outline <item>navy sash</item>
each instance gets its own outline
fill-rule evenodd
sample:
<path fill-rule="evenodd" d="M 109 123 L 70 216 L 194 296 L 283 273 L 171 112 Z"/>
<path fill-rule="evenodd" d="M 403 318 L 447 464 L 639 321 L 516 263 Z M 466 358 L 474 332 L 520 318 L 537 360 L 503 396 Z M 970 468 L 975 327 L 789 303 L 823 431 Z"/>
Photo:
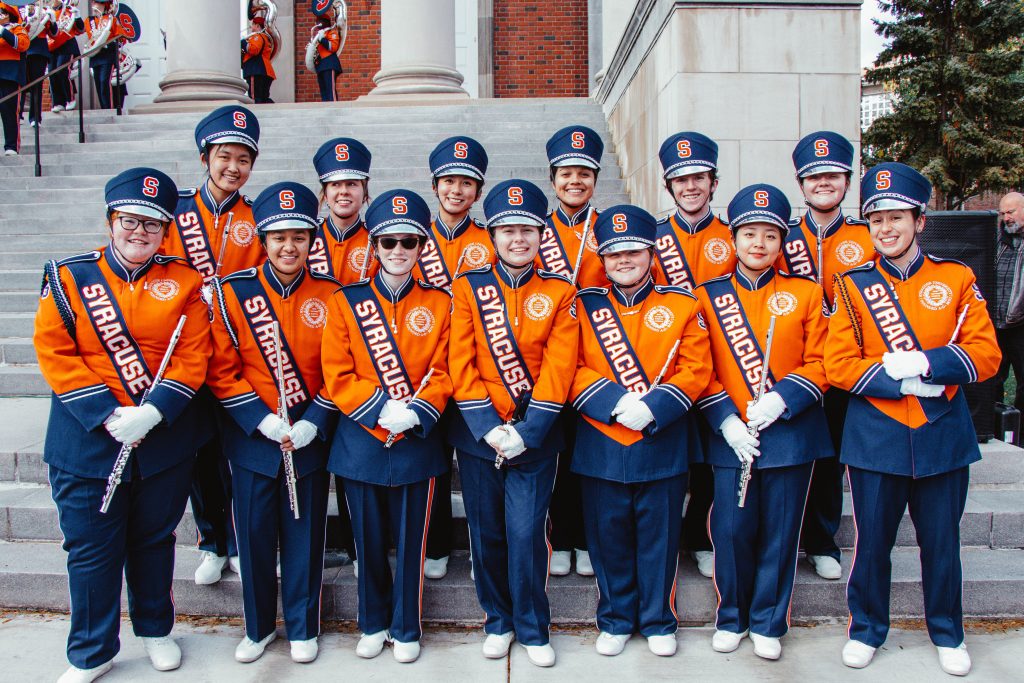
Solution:
<path fill-rule="evenodd" d="M 649 389 L 650 383 L 618 316 L 608 297 L 600 297 L 595 294 L 581 297 L 589 321 L 594 331 L 601 348 L 618 384 L 631 391 L 643 393 Z"/>
<path fill-rule="evenodd" d="M 309 271 L 324 275 L 335 277 L 335 275 L 332 271 L 332 264 L 327 251 L 326 240 L 326 231 L 323 223 L 321 223 L 311 246 L 307 260 Z"/>
<path fill-rule="evenodd" d="M 571 278 L 575 263 L 570 261 L 567 251 L 561 241 L 553 220 L 549 217 L 546 228 L 542 232 L 538 255 L 539 255 L 543 269 Z"/>
<path fill-rule="evenodd" d="M 805 226 L 802 222 L 793 229 L 789 230 L 788 234 L 783 245 L 783 253 L 789 273 L 809 277 L 817 281 L 818 275 L 818 266 L 815 262 L 815 257 L 806 237 Z"/>
<path fill-rule="evenodd" d="M 484 272 L 470 272 L 465 275 L 470 282 L 483 326 L 489 352 L 504 386 L 513 399 L 517 399 L 523 394 L 532 390 L 534 382 L 518 347 L 517 341 L 509 324 L 507 312 L 498 281 L 492 270 Z"/>
<path fill-rule="evenodd" d="M 200 218 L 200 212 L 194 207 L 193 209 L 177 215 L 176 224 L 187 259 L 192 267 L 202 275 L 205 282 L 216 274 L 216 257 L 205 226 Z"/>
<path fill-rule="evenodd" d="M 665 233 L 657 236 L 655 244 L 657 257 L 667 278 L 668 285 L 679 286 L 692 291 L 695 285 L 693 273 L 689 266 L 683 249 L 670 218 L 665 224 Z"/>
<path fill-rule="evenodd" d="M 385 317 L 379 301 L 371 285 L 353 287 L 347 287 L 342 290 L 353 312 L 363 340 L 371 359 L 381 387 L 392 399 L 401 400 L 411 398 L 415 390 L 401 357 L 397 343 Z"/>
<path fill-rule="evenodd" d="M 436 287 L 450 287 L 452 279 L 433 231 L 429 230 L 423 250 L 418 261 L 421 272 L 425 280 Z"/>
<path fill-rule="evenodd" d="M 873 321 L 889 351 L 916 351 L 923 350 L 914 333 L 891 288 L 875 266 L 870 269 L 854 270 L 848 273 L 867 307 L 868 315 Z M 937 397 L 917 397 L 929 422 L 934 422 L 950 410 L 950 402 L 944 394 Z"/>
<path fill-rule="evenodd" d="M 756 396 L 762 376 L 765 371 L 763 351 L 748 321 L 731 278 L 722 278 L 709 281 L 703 285 L 708 294 L 719 327 L 725 336 L 736 366 L 741 369 L 743 379 L 752 397 Z M 775 385 L 775 379 L 769 367 L 766 390 Z"/>
<path fill-rule="evenodd" d="M 230 283 L 240 303 L 243 314 L 271 377 L 279 380 L 274 346 L 273 323 L 280 322 L 272 305 L 270 297 L 257 277 L 249 278 L 232 279 Z M 290 408 L 308 402 L 312 397 L 294 361 L 294 356 L 285 337 L 284 327 L 280 326 L 280 335 L 282 359 L 281 364 L 284 382 L 286 405 Z"/>
<path fill-rule="evenodd" d="M 152 384 L 152 375 L 149 370 L 140 347 L 132 336 L 116 299 L 111 293 L 102 271 L 96 261 L 71 264 L 67 268 L 71 271 L 90 322 L 111 362 L 125 391 L 135 405 L 139 405 L 146 389 Z"/>

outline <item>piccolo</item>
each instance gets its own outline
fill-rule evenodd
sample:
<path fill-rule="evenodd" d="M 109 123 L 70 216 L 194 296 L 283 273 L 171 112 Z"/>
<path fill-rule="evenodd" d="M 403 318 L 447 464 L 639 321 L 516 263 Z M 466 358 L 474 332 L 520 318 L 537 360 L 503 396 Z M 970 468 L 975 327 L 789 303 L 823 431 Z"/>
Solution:
<path fill-rule="evenodd" d="M 764 395 L 770 370 L 770 362 L 776 316 L 772 315 L 770 319 L 766 340 L 765 351 L 762 366 L 762 372 L 754 399 L 759 402 Z M 752 463 L 744 461 L 741 468 L 740 480 L 738 494 L 738 507 L 744 508 L 749 483 L 752 477 Z M 748 427 L 748 432 L 752 435 L 756 436 L 758 432 L 757 428 Z"/>
<path fill-rule="evenodd" d="M 571 278 L 571 284 L 576 285 L 582 264 L 583 255 L 584 255 L 593 217 L 596 210 L 591 206 L 588 211 L 583 228 L 580 246 L 575 265 Z"/>
<path fill-rule="evenodd" d="M 956 340 L 965 321 L 970 305 L 969 303 L 964 306 L 962 311 L 958 317 L 956 325 L 950 339 L 949 344 L 953 344 Z"/>
<path fill-rule="evenodd" d="M 221 272 L 223 265 L 227 243 L 230 236 L 230 231 L 233 220 L 233 212 L 229 212 L 225 226 L 220 247 L 217 261 L 215 267 L 215 275 L 219 276 Z"/>
<path fill-rule="evenodd" d="M 290 426 L 291 422 L 288 413 L 286 391 L 283 370 L 283 357 L 279 323 L 276 321 L 272 324 L 277 373 L 278 395 L 278 417 Z M 292 451 L 287 450 L 283 452 L 283 459 L 289 504 L 295 520 L 300 519 L 300 512 L 297 497 L 296 476 Z"/>
<path fill-rule="evenodd" d="M 424 376 L 416 390 L 409 401 L 410 403 L 418 397 L 427 384 L 434 371 L 432 366 Z M 399 434 L 390 431 L 384 445 L 386 449 L 390 449 L 393 445 Z"/>

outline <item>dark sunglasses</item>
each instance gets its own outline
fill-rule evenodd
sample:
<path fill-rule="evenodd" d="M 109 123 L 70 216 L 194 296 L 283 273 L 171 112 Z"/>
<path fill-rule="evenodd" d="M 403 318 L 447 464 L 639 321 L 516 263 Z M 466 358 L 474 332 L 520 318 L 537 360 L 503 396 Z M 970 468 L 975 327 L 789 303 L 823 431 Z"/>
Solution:
<path fill-rule="evenodd" d="M 400 243 L 404 249 L 411 250 L 419 246 L 421 243 L 422 238 L 413 236 L 400 238 L 385 236 L 381 236 L 378 241 L 380 247 L 389 250 L 394 249 Z"/>

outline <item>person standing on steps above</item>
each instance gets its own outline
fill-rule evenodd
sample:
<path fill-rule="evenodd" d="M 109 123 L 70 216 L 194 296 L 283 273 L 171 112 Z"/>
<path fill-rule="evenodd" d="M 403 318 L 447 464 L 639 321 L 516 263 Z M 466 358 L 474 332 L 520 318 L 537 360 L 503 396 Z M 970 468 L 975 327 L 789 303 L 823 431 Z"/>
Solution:
<path fill-rule="evenodd" d="M 7 2 L 0 2 L 0 99 L 12 94 L 26 83 L 21 63 L 22 57 L 29 47 L 28 31 L 20 21 L 20 15 L 17 8 Z M 13 97 L 0 104 L 0 122 L 3 128 L 5 156 L 16 156 L 20 150 L 20 97 Z"/>
<path fill-rule="evenodd" d="M 248 180 L 257 156 L 260 128 L 256 115 L 240 105 L 230 105 L 213 110 L 198 123 L 194 135 L 205 177 L 200 187 L 182 190 L 175 211 L 175 218 L 164 239 L 163 252 L 182 257 L 204 277 L 204 298 L 212 309 L 212 279 L 260 265 L 265 259 L 265 253 L 257 237 L 250 199 L 239 192 Z M 231 479 L 227 461 L 223 454 L 218 424 L 229 418 L 208 389 L 203 389 L 196 400 L 203 407 L 209 439 L 201 445 L 197 454 L 193 486 L 190 497 L 198 535 L 197 544 L 204 558 L 194 574 L 197 585 L 209 585 L 219 581 L 226 566 L 238 574 L 239 568 L 231 507 Z"/>
<path fill-rule="evenodd" d="M 335 23 L 335 13 L 333 0 L 311 0 L 311 10 L 315 17 L 316 24 L 310 29 L 315 39 L 318 35 L 314 63 L 321 101 L 326 102 L 334 102 L 337 98 L 336 80 L 342 70 L 337 52 L 341 46 L 342 35 Z"/>
<path fill-rule="evenodd" d="M 454 136 L 444 140 L 435 147 L 429 158 L 433 189 L 438 202 L 438 208 L 427 235 L 414 276 L 435 286 L 449 289 L 459 273 L 492 263 L 493 249 L 487 230 L 470 216 L 470 211 L 481 195 L 488 163 L 487 153 L 480 143 L 467 136 Z M 442 579 L 446 574 L 453 541 L 451 494 L 451 469 L 437 478 L 426 551 L 425 576 L 431 579 Z M 444 412 L 438 428 L 447 442 L 449 427 L 455 407 L 452 402 Z"/>
<path fill-rule="evenodd" d="M 818 131 L 809 134 L 799 141 L 792 154 L 796 175 L 807 209 L 803 217 L 790 220 L 789 231 L 776 264 L 778 270 L 811 278 L 822 285 L 828 308 L 834 304 L 834 276 L 869 260 L 874 250 L 866 222 L 843 215 L 841 205 L 850 189 L 855 149 L 845 137 L 830 131 Z M 800 540 L 809 562 L 821 578 L 833 580 L 841 578 L 840 550 L 835 540 L 842 514 L 844 469 L 838 460 L 849 393 L 832 386 L 825 394 L 824 405 L 835 456 L 816 460 L 812 476 Z"/>
<path fill-rule="evenodd" d="M 659 152 L 665 186 L 675 205 L 675 212 L 659 221 L 655 249 L 656 261 L 654 275 L 656 282 L 692 290 L 709 279 L 733 272 L 736 262 L 729 226 L 711 212 L 711 203 L 718 186 L 718 144 L 696 131 L 685 131 L 670 136 L 662 143 Z M 702 462 L 691 462 L 688 474 L 689 500 L 684 517 L 680 546 L 691 555 L 702 575 L 712 577 L 714 559 L 708 531 L 708 516 L 713 500 L 714 484 L 711 466 Z M 706 425 L 698 420 L 703 442 L 708 438 Z"/>
<path fill-rule="evenodd" d="M 265 27 L 265 17 L 258 15 L 250 19 L 250 33 L 248 37 L 241 40 L 242 67 L 243 77 L 249 86 L 249 95 L 255 104 L 273 103 L 270 94 L 271 86 L 276 77 L 272 61 L 273 48 L 272 41 Z"/>

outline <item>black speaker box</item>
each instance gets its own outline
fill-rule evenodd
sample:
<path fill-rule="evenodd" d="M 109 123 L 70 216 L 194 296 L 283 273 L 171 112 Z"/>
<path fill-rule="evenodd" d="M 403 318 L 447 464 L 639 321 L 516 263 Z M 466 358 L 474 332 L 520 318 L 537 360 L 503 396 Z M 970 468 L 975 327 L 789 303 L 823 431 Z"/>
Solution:
<path fill-rule="evenodd" d="M 935 211 L 926 213 L 926 226 L 920 237 L 921 246 L 925 252 L 939 257 L 955 259 L 965 263 L 974 271 L 978 286 L 988 302 L 990 316 L 994 299 L 995 269 L 998 217 L 996 211 Z M 995 437 L 995 419 L 994 404 L 1001 396 L 1001 389 L 993 379 L 984 382 L 967 385 L 963 387 L 979 442 L 986 442 Z"/>

